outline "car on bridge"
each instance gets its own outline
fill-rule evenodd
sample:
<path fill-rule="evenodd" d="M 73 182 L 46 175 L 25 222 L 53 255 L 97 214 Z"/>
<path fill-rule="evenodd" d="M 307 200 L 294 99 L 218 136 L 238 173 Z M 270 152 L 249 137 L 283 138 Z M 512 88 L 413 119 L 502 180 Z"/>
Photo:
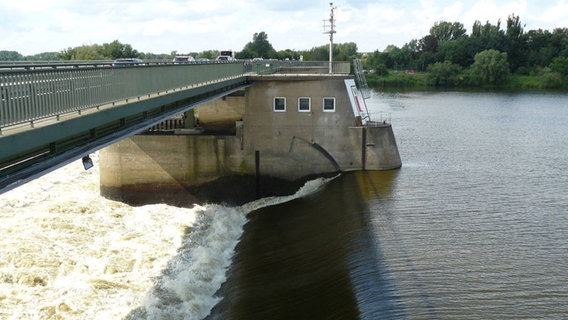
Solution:
<path fill-rule="evenodd" d="M 228 62 L 236 60 L 231 56 L 225 55 L 221 55 L 217 57 L 215 61 L 218 62 Z"/>
<path fill-rule="evenodd" d="M 191 56 L 187 55 L 189 56 L 178 56 L 174 57 L 173 61 L 172 62 L 176 64 L 186 63 L 190 63 L 195 61 L 195 59 Z"/>
<path fill-rule="evenodd" d="M 210 59 L 206 58 L 202 58 L 204 57 L 196 59 L 196 62 L 199 63 L 209 63 L 210 61 Z"/>
<path fill-rule="evenodd" d="M 143 63 L 143 61 L 142 59 L 134 58 L 120 58 L 115 60 L 114 61 L 113 66 L 118 67 L 129 66 L 133 66 L 138 65 Z"/>

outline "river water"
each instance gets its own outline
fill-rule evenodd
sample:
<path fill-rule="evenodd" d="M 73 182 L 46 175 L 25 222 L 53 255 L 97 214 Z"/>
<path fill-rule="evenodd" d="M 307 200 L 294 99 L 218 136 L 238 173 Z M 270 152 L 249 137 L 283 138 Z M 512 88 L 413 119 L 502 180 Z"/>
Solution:
<path fill-rule="evenodd" d="M 162 204 L 134 207 L 98 197 L 98 168 L 84 171 L 77 162 L 0 196 L 0 319 L 423 319 L 568 319 L 568 144 L 568 94 L 547 93 L 474 93 L 452 92 L 409 93 L 375 93 L 367 103 L 374 119 L 382 112 L 390 113 L 403 164 L 399 171 L 346 173 L 334 178 L 311 181 L 294 196 L 264 199 L 238 207 L 225 207 L 215 204 L 180 209 Z"/>

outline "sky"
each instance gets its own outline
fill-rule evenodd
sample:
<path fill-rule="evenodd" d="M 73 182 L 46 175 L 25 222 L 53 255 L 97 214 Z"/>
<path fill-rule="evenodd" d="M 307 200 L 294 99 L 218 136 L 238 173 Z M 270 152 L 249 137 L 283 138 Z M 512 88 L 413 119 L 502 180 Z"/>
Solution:
<path fill-rule="evenodd" d="M 141 52 L 161 54 L 175 51 L 179 53 L 200 52 L 206 50 L 230 50 L 239 51 L 252 40 L 255 33 L 266 32 L 269 41 L 276 50 L 306 50 L 329 43 L 329 35 L 324 33 L 324 20 L 330 20 L 330 1 L 314 0 L 231 0 L 46 0 L 36 1 L 0 0 L 0 50 L 16 51 L 23 55 L 31 55 L 46 52 L 58 52 L 71 47 L 108 43 L 117 40 Z M 427 35 L 436 21 L 461 22 L 469 34 L 475 20 L 496 24 L 500 18 L 504 28 L 508 16 L 512 14 L 519 16 L 525 31 L 537 29 L 550 30 L 568 27 L 568 0 L 337 0 L 333 2 L 336 23 L 334 43 L 355 42 L 360 52 L 382 51 L 389 45 L 400 47 L 414 39 L 419 39 Z"/>

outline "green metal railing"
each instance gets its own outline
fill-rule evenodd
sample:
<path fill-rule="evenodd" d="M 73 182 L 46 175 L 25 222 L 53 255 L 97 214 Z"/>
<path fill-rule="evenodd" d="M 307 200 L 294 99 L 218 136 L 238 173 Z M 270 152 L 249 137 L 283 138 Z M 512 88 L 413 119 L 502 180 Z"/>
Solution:
<path fill-rule="evenodd" d="M 291 61 L 269 60 L 253 61 L 250 67 L 250 71 L 257 74 L 291 73 L 298 74 L 325 74 L 329 73 L 329 62 L 325 61 Z M 340 61 L 338 62 L 332 62 L 332 69 L 334 74 L 350 74 L 350 62 Z"/>
<path fill-rule="evenodd" d="M 114 103 L 125 100 L 175 90 L 179 88 L 188 88 L 245 76 L 250 73 L 257 74 L 291 73 L 300 74 L 328 74 L 329 62 L 276 61 L 272 60 L 252 61 L 239 61 L 227 63 L 209 63 L 173 64 L 159 60 L 130 66 L 118 66 L 109 61 L 65 62 L 40 64 L 4 63 L 0 64 L 0 135 L 3 128 L 28 122 L 33 126 L 35 121 Z M 350 62 L 333 62 L 333 74 L 350 74 Z"/>
<path fill-rule="evenodd" d="M 216 63 L 212 64 L 154 65 L 131 67 L 114 67 L 110 66 L 94 67 L 38 69 L 28 70 L 20 69 L 4 70 L 0 71 L 0 128 L 22 123 L 31 122 L 46 118 L 87 109 L 131 98 L 138 97 L 181 88 L 201 85 L 237 77 L 244 75 L 244 68 L 242 63 Z"/>

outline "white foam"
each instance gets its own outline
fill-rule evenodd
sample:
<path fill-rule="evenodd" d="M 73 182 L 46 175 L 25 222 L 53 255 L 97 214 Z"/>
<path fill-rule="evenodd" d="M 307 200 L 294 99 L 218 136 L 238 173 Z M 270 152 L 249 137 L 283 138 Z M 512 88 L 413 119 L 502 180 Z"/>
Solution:
<path fill-rule="evenodd" d="M 213 296 L 225 280 L 225 272 L 228 267 L 236 245 L 242 232 L 242 227 L 246 221 L 245 215 L 237 209 L 224 207 L 216 205 L 208 205 L 199 208 L 196 221 L 189 232 L 184 237 L 180 247 L 161 276 L 156 279 L 156 285 L 149 293 L 144 304 L 144 310 L 141 314 L 141 318 L 154 319 L 200 319 L 206 316 L 219 299 Z"/>
<path fill-rule="evenodd" d="M 132 318 L 155 319 L 203 319 L 222 298 L 213 296 L 226 279 L 226 271 L 230 265 L 234 250 L 242 234 L 247 214 L 260 208 L 285 202 L 317 192 L 328 182 L 334 178 L 325 179 L 321 178 L 307 182 L 296 194 L 290 196 L 274 197 L 260 199 L 236 208 L 230 208 L 217 205 L 208 205 L 200 208 L 196 222 L 184 239 L 181 247 L 162 276 L 157 279 L 156 287 L 150 292 L 146 299 L 143 311 Z"/>
<path fill-rule="evenodd" d="M 64 318 L 107 319 L 120 319 L 141 303 L 145 293 L 153 284 L 152 279 L 163 270 L 179 246 L 182 231 L 195 220 L 197 210 L 158 205 L 135 208 L 121 203 L 107 200 L 98 195 L 98 165 L 86 172 L 81 165 L 78 161 L 0 196 L 0 293 L 0 319 Z"/>
<path fill-rule="evenodd" d="M 339 175 L 329 178 L 317 178 L 313 180 L 307 181 L 295 194 L 287 196 L 272 197 L 268 197 L 264 198 L 254 201 L 248 203 L 241 206 L 241 210 L 246 213 L 254 211 L 264 207 L 275 205 L 289 201 L 298 198 L 304 197 L 317 192 L 318 191 L 329 182 L 338 177 Z"/>
<path fill-rule="evenodd" d="M 75 319 L 118 319 L 127 317 L 149 319 L 203 319 L 220 299 L 215 293 L 224 281 L 237 243 L 242 234 L 247 214 L 260 208 L 281 203 L 316 192 L 331 179 L 317 179 L 309 182 L 293 196 L 264 198 L 235 208 L 214 205 L 196 206 L 190 209 L 174 207 L 163 204 L 133 207 L 98 196 L 98 157 L 91 155 L 96 166 L 86 172 L 78 161 L 0 196 L 0 319 L 44 319 L 52 318 Z"/>

